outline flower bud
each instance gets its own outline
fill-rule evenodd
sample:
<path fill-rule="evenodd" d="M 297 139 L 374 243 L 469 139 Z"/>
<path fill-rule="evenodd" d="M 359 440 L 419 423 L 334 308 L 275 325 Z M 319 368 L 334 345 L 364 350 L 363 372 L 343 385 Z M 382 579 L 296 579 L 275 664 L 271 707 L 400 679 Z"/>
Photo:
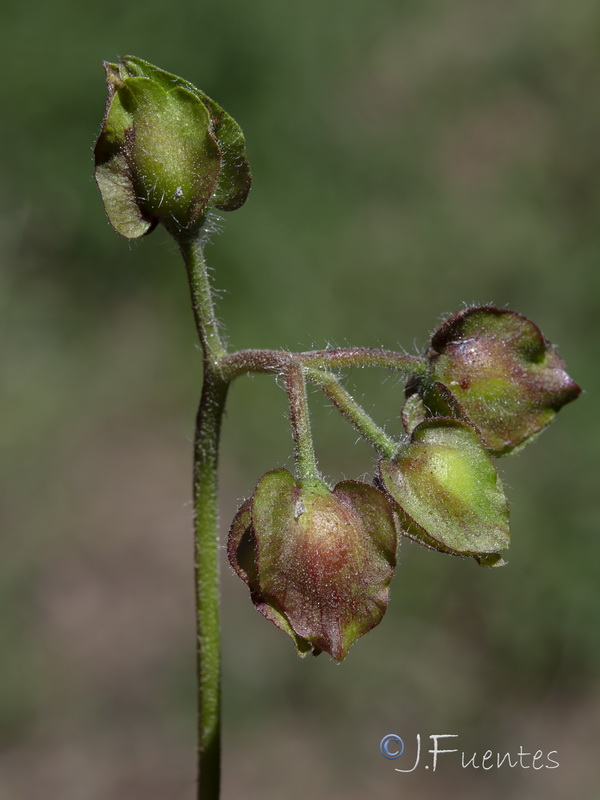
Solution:
<path fill-rule="evenodd" d="M 562 406 L 578 397 L 581 390 L 565 371 L 565 365 L 534 323 L 517 313 L 489 306 L 465 309 L 453 315 L 434 332 L 428 352 L 429 368 L 426 375 L 412 380 L 407 387 L 408 395 L 417 391 L 432 416 L 452 416 L 468 422 L 478 430 L 487 449 L 495 456 L 508 454 L 524 446 L 548 425 Z"/>
<path fill-rule="evenodd" d="M 131 240 L 149 232 L 160 222 L 174 235 L 192 231 L 201 226 L 209 209 L 234 210 L 242 205 L 250 189 L 251 177 L 242 131 L 234 120 L 213 101 L 189 83 L 138 58 L 126 56 L 118 64 L 104 63 L 109 93 L 101 132 L 95 147 L 95 176 L 109 220 L 117 232 Z"/>
<path fill-rule="evenodd" d="M 303 486 L 284 468 L 265 473 L 259 482 L 253 496 L 241 506 L 231 526 L 228 543 L 228 557 L 233 568 L 249 587 L 252 601 L 263 615 L 292 637 L 300 655 L 325 651 L 339 661 L 343 660 L 354 641 L 379 623 L 387 606 L 389 584 L 394 573 L 397 536 L 393 512 L 384 494 L 372 486 L 354 481 L 340 482 L 333 491 L 322 483 Z"/>
<path fill-rule="evenodd" d="M 397 507 L 403 530 L 409 537 L 430 548 L 458 555 L 472 555 L 485 566 L 499 565 L 502 561 L 497 552 L 509 546 L 508 505 L 497 472 L 476 431 L 464 422 L 447 418 L 426 419 L 414 428 L 410 441 L 401 448 L 393 460 L 381 459 L 378 468 L 378 482 L 386 491 Z"/>

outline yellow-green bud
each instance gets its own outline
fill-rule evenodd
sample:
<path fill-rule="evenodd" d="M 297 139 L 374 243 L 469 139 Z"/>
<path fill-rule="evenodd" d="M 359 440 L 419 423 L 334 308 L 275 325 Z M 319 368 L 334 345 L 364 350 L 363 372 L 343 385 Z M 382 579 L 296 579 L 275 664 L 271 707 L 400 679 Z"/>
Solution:
<path fill-rule="evenodd" d="M 242 131 L 234 120 L 213 101 L 189 83 L 138 58 L 126 56 L 118 64 L 104 63 L 109 92 L 102 129 L 95 148 L 95 176 L 109 220 L 117 232 L 131 240 L 150 232 L 160 221 L 173 236 L 191 235 L 202 226 L 211 207 L 221 210 L 235 210 L 243 204 L 250 190 L 251 177 Z"/>
<path fill-rule="evenodd" d="M 477 432 L 464 422 L 448 418 L 425 419 L 414 428 L 410 441 L 403 445 L 393 460 L 381 459 L 378 469 L 378 483 L 385 489 L 398 511 L 404 532 L 411 538 L 430 548 L 458 555 L 471 555 L 486 566 L 499 565 L 502 561 L 497 551 L 509 547 L 509 529 L 508 506 L 498 474 Z"/>

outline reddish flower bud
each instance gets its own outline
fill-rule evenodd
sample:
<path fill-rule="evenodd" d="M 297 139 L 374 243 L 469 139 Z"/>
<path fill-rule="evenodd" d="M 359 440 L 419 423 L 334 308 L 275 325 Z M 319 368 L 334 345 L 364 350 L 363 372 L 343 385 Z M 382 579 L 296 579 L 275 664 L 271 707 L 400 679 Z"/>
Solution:
<path fill-rule="evenodd" d="M 394 571 L 397 536 L 392 510 L 384 494 L 372 486 L 354 481 L 340 482 L 333 491 L 323 484 L 302 485 L 284 468 L 265 473 L 259 482 L 253 496 L 241 506 L 231 526 L 228 544 L 228 557 L 233 568 L 249 587 L 252 601 L 262 614 L 294 639 L 299 654 L 326 651 L 338 661 L 344 660 L 353 642 L 379 623 L 387 607 L 389 586 Z"/>
<path fill-rule="evenodd" d="M 437 550 L 458 555 L 472 555 L 485 566 L 496 566 L 503 562 L 497 552 L 509 546 L 508 506 L 501 483 L 491 459 L 475 430 L 461 421 L 445 418 L 426 419 L 415 427 L 410 441 L 401 448 L 393 461 L 383 459 L 379 462 L 378 473 L 379 482 L 396 505 L 405 534 L 424 545 Z"/>
<path fill-rule="evenodd" d="M 565 365 L 534 323 L 517 313 L 493 307 L 467 308 L 453 315 L 434 332 L 428 352 L 429 369 L 426 375 L 409 382 L 408 393 L 419 393 L 430 415 L 452 416 L 469 422 L 478 430 L 487 449 L 495 456 L 504 455 L 524 446 L 550 423 L 560 408 L 579 396 L 581 389 L 565 372 Z"/>

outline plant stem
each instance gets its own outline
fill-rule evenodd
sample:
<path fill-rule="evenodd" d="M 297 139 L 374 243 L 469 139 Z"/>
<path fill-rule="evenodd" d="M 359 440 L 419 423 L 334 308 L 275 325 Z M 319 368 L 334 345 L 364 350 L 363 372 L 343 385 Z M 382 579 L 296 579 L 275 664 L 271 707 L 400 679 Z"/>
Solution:
<path fill-rule="evenodd" d="M 408 375 L 413 374 L 423 374 L 426 368 L 426 362 L 424 358 L 388 350 L 358 347 L 350 347 L 348 348 L 332 348 L 323 350 L 307 351 L 298 354 L 299 359 L 308 366 L 333 368 L 340 367 L 381 367 L 401 371 Z"/>
<path fill-rule="evenodd" d="M 284 372 L 289 363 L 298 363 L 317 368 L 354 367 L 381 367 L 402 372 L 407 375 L 424 373 L 427 364 L 424 358 L 382 349 L 352 347 L 350 348 L 336 348 L 296 353 L 264 349 L 250 349 L 228 354 L 222 359 L 221 366 L 224 375 L 233 380 L 242 375 L 252 373 L 273 373 Z"/>
<path fill-rule="evenodd" d="M 354 399 L 341 384 L 336 376 L 327 371 L 307 367 L 306 372 L 307 378 L 321 388 L 342 414 L 346 417 L 362 436 L 368 440 L 382 455 L 388 458 L 393 458 L 398 450 L 398 444 L 392 439 L 379 427 L 365 410 Z"/>
<path fill-rule="evenodd" d="M 220 736 L 221 714 L 220 659 L 220 626 L 219 525 L 217 499 L 217 475 L 220 429 L 229 384 L 222 379 L 206 363 L 201 399 L 197 415 L 194 448 L 194 510 L 195 532 L 194 541 L 195 565 L 198 703 L 198 800 L 218 800 L 220 788 Z"/>
<path fill-rule="evenodd" d="M 215 313 L 206 262 L 204 256 L 202 240 L 198 238 L 183 238 L 178 242 L 186 265 L 192 300 L 192 305 L 196 326 L 203 350 L 205 361 L 209 362 L 215 369 L 220 366 L 220 360 L 226 356 L 227 352 L 219 331 L 219 325 Z"/>
<path fill-rule="evenodd" d="M 220 794 L 221 726 L 220 631 L 219 525 L 217 499 L 219 438 L 229 381 L 222 376 L 219 366 L 226 353 L 218 328 L 201 240 L 179 241 L 186 266 L 191 294 L 194 316 L 204 355 L 204 373 L 201 399 L 196 418 L 194 446 L 194 536 L 197 646 L 198 724 L 198 800 L 218 800 Z"/>
<path fill-rule="evenodd" d="M 306 485 L 317 484 L 321 483 L 313 445 L 304 372 L 300 365 L 293 364 L 285 371 L 285 383 L 289 401 L 290 411 L 290 421 L 293 435 L 294 447 L 294 454 L 299 480 Z"/>

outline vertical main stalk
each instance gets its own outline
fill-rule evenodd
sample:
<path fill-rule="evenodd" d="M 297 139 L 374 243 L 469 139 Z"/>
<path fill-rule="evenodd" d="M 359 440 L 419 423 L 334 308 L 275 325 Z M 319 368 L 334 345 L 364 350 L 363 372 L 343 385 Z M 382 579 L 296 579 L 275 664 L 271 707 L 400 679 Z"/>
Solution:
<path fill-rule="evenodd" d="M 228 384 L 220 378 L 205 364 L 204 382 L 196 422 L 194 449 L 194 512 L 195 528 L 194 537 L 197 652 L 198 712 L 198 800 L 218 800 L 220 788 L 221 693 L 220 678 L 220 617 L 219 530 L 217 486 L 218 453 L 221 423 L 227 394 Z"/>

